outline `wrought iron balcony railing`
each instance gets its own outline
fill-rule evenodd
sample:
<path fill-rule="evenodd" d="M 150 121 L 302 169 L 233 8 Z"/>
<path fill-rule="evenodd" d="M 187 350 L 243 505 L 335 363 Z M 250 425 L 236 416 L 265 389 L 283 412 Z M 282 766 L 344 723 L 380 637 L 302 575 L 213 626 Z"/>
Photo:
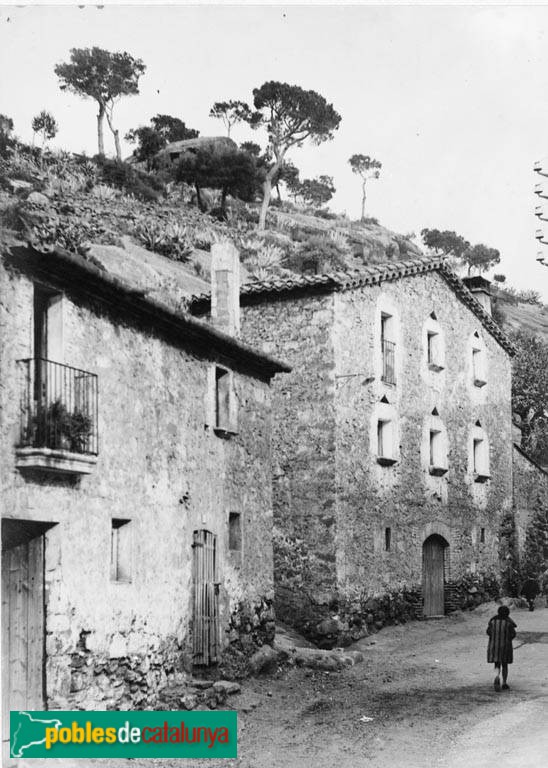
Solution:
<path fill-rule="evenodd" d="M 395 343 L 384 339 L 382 341 L 383 371 L 382 374 L 382 379 L 386 384 L 396 385 L 395 366 Z"/>
<path fill-rule="evenodd" d="M 75 368 L 41 358 L 32 358 L 17 361 L 20 383 L 21 400 L 20 405 L 20 448 L 37 448 L 60 449 L 79 454 L 98 455 L 98 384 L 97 375 Z"/>

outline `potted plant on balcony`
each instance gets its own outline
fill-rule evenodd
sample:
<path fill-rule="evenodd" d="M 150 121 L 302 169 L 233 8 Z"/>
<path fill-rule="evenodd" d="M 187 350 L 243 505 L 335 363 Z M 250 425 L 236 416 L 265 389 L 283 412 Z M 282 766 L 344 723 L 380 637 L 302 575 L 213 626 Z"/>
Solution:
<path fill-rule="evenodd" d="M 45 407 L 40 405 L 32 421 L 32 441 L 35 447 L 45 447 L 53 449 L 62 449 L 84 454 L 87 441 L 92 432 L 92 419 L 80 409 L 76 408 L 70 412 L 61 400 L 57 399 Z"/>

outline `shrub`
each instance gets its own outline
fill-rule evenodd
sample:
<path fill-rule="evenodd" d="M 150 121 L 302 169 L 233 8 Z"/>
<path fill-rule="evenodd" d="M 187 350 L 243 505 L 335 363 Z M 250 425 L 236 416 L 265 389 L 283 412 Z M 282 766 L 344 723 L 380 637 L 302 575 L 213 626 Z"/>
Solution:
<path fill-rule="evenodd" d="M 134 168 L 128 164 L 121 161 L 113 160 L 100 156 L 96 156 L 95 160 L 100 170 L 101 179 L 106 185 L 117 187 L 142 200 L 149 202 L 158 202 L 165 188 L 163 183 L 152 174 L 147 174 Z"/>
<path fill-rule="evenodd" d="M 333 212 L 328 209 L 318 209 L 313 212 L 316 217 L 328 220 L 335 220 L 339 218 L 338 214 Z"/>
<path fill-rule="evenodd" d="M 295 272 L 302 273 L 311 272 L 315 274 L 337 271 L 343 271 L 347 269 L 346 257 L 349 251 L 340 247 L 329 237 L 315 235 L 302 244 L 296 253 L 290 255 L 287 260 L 286 265 Z"/>

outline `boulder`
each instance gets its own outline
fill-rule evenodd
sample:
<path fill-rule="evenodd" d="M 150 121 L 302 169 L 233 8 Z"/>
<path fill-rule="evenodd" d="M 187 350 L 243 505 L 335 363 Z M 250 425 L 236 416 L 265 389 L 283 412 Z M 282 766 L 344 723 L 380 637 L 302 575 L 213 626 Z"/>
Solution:
<path fill-rule="evenodd" d="M 11 192 L 16 194 L 19 192 L 27 192 L 33 189 L 33 184 L 27 181 L 16 179 L 8 179 L 7 182 L 9 186 Z"/>
<path fill-rule="evenodd" d="M 240 685 L 234 681 L 220 680 L 213 683 L 213 689 L 216 691 L 224 691 L 227 695 L 231 695 L 235 694 L 240 693 L 241 689 Z"/>
<path fill-rule="evenodd" d="M 28 203 L 35 205 L 39 207 L 46 207 L 50 205 L 50 202 L 47 196 L 37 191 L 33 191 L 28 195 L 27 200 Z"/>
<path fill-rule="evenodd" d="M 278 659 L 278 655 L 274 649 L 269 645 L 264 645 L 252 655 L 249 661 L 249 664 L 251 672 L 256 675 L 261 674 L 267 674 L 276 670 Z"/>

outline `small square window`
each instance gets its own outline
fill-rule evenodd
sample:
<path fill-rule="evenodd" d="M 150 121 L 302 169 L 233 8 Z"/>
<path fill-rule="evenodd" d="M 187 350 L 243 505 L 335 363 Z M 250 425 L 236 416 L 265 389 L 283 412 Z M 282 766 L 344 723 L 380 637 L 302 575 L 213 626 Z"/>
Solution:
<path fill-rule="evenodd" d="M 385 531 L 385 551 L 390 551 L 391 547 L 391 528 L 386 526 Z"/>
<path fill-rule="evenodd" d="M 127 519 L 112 519 L 111 526 L 111 580 L 118 582 L 131 582 L 131 521 Z"/>

